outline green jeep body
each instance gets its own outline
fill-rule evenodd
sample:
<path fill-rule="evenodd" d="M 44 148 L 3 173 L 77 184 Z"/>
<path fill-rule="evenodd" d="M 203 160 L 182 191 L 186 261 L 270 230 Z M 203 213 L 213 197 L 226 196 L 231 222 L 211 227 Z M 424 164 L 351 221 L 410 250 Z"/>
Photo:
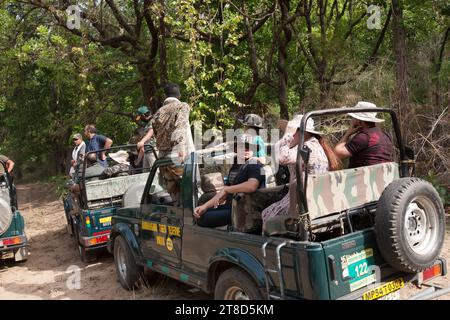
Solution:
<path fill-rule="evenodd" d="M 1 215 L 8 215 L 10 220 L 9 226 L 4 232 L 0 232 L 0 259 L 7 259 L 11 258 L 17 261 L 22 261 L 27 260 L 28 254 L 27 248 L 28 244 L 28 240 L 25 234 L 25 224 L 24 219 L 17 207 L 17 199 L 15 187 L 13 185 L 11 176 L 6 172 L 2 177 L 0 184 L 0 196 L 2 199 L 2 206 L 0 210 L 4 210 L 8 212 L 0 212 Z"/>
<path fill-rule="evenodd" d="M 204 228 L 197 225 L 193 215 L 198 199 L 197 164 L 193 153 L 190 163 L 185 164 L 181 184 L 182 207 L 163 204 L 164 193 L 158 190 L 157 168 L 173 163 L 168 159 L 161 159 L 155 162 L 144 190 L 140 206 L 118 209 L 112 220 L 112 228 L 107 250 L 113 252 L 119 236 L 124 239 L 136 265 L 145 270 L 155 271 L 196 287 L 207 293 L 213 293 L 219 278 L 226 270 L 237 268 L 249 276 L 264 298 L 301 299 L 372 299 L 400 289 L 406 282 L 413 281 L 420 284 L 424 280 L 423 273 L 407 273 L 399 271 L 389 265 L 383 258 L 378 247 L 373 227 L 368 227 L 362 220 L 373 215 L 377 206 L 377 200 L 387 184 L 406 174 L 406 169 L 394 163 L 364 168 L 337 171 L 321 177 L 315 176 L 307 178 L 311 191 L 299 195 L 309 199 L 303 205 L 309 208 L 310 224 L 319 231 L 338 218 L 325 212 L 344 212 L 353 222 L 351 230 L 344 235 L 336 234 L 323 237 L 318 231 L 316 239 L 307 238 L 299 241 L 288 236 L 271 236 L 261 235 L 261 230 L 246 232 L 245 225 L 255 216 L 250 213 L 242 219 L 235 219 L 240 203 L 233 199 L 233 226 L 226 228 Z M 261 198 L 255 197 L 256 201 L 249 199 L 240 207 L 250 211 L 257 206 Z M 445 259 L 437 259 L 434 264 L 440 268 L 439 276 L 446 273 Z M 364 195 L 360 188 L 353 189 L 360 183 L 366 186 Z M 304 187 L 299 181 L 297 188 L 290 188 L 295 191 Z M 273 188 L 274 192 L 280 192 L 278 188 Z M 295 195 L 291 194 L 291 202 Z"/>
<path fill-rule="evenodd" d="M 124 195 L 131 185 L 141 184 L 143 189 L 143 185 L 147 180 L 149 173 L 138 173 L 132 170 L 130 174 L 113 177 L 106 179 L 99 179 L 97 177 L 91 181 L 86 181 L 83 174 L 79 182 L 81 192 L 77 195 L 69 193 L 68 197 L 64 201 L 64 205 L 68 232 L 75 237 L 78 246 L 81 259 L 86 262 L 95 261 L 98 251 L 105 250 L 110 235 L 111 225 L 111 219 L 118 208 L 122 207 Z M 119 150 L 124 150 L 135 148 L 135 145 L 123 145 L 108 149 L 108 151 Z M 95 152 L 104 151 L 103 149 Z M 86 163 L 81 164 L 85 167 Z M 73 205 L 75 201 L 77 205 Z"/>

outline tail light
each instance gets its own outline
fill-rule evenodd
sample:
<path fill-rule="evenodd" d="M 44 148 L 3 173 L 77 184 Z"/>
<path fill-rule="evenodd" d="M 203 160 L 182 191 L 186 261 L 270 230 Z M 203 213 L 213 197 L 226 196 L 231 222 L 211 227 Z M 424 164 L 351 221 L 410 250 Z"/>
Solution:
<path fill-rule="evenodd" d="M 430 280 L 436 277 L 443 275 L 443 271 L 441 262 L 438 262 L 438 263 L 426 269 L 419 273 L 419 279 L 418 283 L 421 284 Z"/>
<path fill-rule="evenodd" d="M 0 247 L 7 246 L 11 246 L 20 244 L 24 242 L 24 241 L 21 236 L 14 236 L 16 237 L 5 238 L 0 241 L 1 244 Z"/>

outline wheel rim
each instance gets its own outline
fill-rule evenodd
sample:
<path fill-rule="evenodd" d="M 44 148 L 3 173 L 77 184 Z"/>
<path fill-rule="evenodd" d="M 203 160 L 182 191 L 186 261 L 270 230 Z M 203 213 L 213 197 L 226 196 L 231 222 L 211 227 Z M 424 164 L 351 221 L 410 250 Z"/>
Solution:
<path fill-rule="evenodd" d="M 235 286 L 231 287 L 225 292 L 224 300 L 250 300 L 249 296 L 248 296 L 242 288 Z"/>
<path fill-rule="evenodd" d="M 431 252 L 436 243 L 438 235 L 438 213 L 433 203 L 428 198 L 417 196 L 408 205 L 405 216 L 405 237 L 410 248 L 417 254 L 425 254 Z"/>
<path fill-rule="evenodd" d="M 117 265 L 119 272 L 120 276 L 125 280 L 127 275 L 127 267 L 125 261 L 125 253 L 121 245 L 118 245 L 117 248 L 117 255 L 116 262 L 117 260 Z"/>

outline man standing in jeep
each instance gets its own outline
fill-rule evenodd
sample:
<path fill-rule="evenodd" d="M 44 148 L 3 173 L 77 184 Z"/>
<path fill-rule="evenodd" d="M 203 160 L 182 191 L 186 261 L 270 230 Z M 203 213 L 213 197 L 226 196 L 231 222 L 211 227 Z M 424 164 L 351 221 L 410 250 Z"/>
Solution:
<path fill-rule="evenodd" d="M 161 174 L 164 178 L 167 188 L 174 202 L 178 204 L 180 191 L 178 186 L 182 173 L 182 165 L 185 161 L 187 156 L 195 150 L 189 123 L 189 114 L 191 109 L 189 105 L 179 100 L 181 96 L 178 84 L 169 83 L 164 88 L 166 98 L 162 106 L 154 115 L 148 126 L 149 129 L 145 136 L 138 142 L 137 147 L 143 153 L 144 144 L 148 141 L 155 135 L 159 158 L 171 157 L 181 165 L 173 166 L 167 166 L 161 170 Z"/>
<path fill-rule="evenodd" d="M 113 143 L 113 141 L 105 136 L 97 133 L 97 128 L 93 125 L 86 125 L 84 131 L 85 136 L 89 139 L 89 142 L 86 149 L 86 153 L 92 151 L 103 149 L 107 149 L 111 147 Z M 99 164 L 106 168 L 108 166 L 105 151 L 101 152 L 97 152 L 97 160 Z"/>
<path fill-rule="evenodd" d="M 350 126 L 335 148 L 336 155 L 341 159 L 350 158 L 348 168 L 353 168 L 374 165 L 380 163 L 389 162 L 393 161 L 393 145 L 390 136 L 375 125 L 385 120 L 376 117 L 377 113 L 373 112 L 366 112 L 364 113 L 348 113 L 353 119 Z M 358 108 L 376 107 L 374 103 L 360 101 L 355 107 Z M 355 135 L 351 138 L 354 133 Z"/>

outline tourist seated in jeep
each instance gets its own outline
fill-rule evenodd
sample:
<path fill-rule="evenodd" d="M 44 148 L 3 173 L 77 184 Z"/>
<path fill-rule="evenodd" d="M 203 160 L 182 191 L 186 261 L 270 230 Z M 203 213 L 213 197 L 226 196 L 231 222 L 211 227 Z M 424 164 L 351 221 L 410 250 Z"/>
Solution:
<path fill-rule="evenodd" d="M 322 137 L 322 133 L 315 130 L 314 122 L 313 118 L 309 118 L 306 124 L 305 135 L 305 141 L 304 146 L 310 149 L 310 155 L 307 170 L 309 174 L 320 174 L 329 171 L 339 170 L 341 166 L 339 160 L 326 140 Z M 290 173 L 290 185 L 294 185 L 296 180 L 295 165 L 296 165 L 299 139 L 299 127 L 303 115 L 297 115 L 290 121 L 279 121 L 280 129 L 285 132 L 284 136 L 275 144 L 275 161 L 280 165 L 287 165 Z M 274 203 L 262 211 L 262 218 L 264 222 L 271 218 L 281 215 L 288 215 L 288 211 L 290 202 L 290 195 L 288 192 L 281 200 Z"/>
<path fill-rule="evenodd" d="M 258 148 L 252 136 L 243 134 L 239 137 L 235 145 L 236 149 L 238 164 L 231 168 L 230 173 L 234 170 L 237 171 L 236 175 L 229 181 L 229 185 L 225 186 L 211 199 L 205 203 L 195 208 L 194 212 L 194 216 L 197 220 L 198 225 L 204 227 L 219 227 L 231 224 L 231 204 L 234 194 L 243 193 L 250 194 L 254 192 L 259 188 L 264 186 L 265 182 L 265 178 L 262 172 L 263 165 L 254 158 L 254 150 Z M 239 166 L 238 170 L 235 169 Z"/>
<path fill-rule="evenodd" d="M 392 162 L 394 158 L 393 144 L 390 136 L 375 125 L 385 120 L 376 117 L 377 112 L 365 112 L 363 113 L 348 113 L 353 119 L 350 126 L 347 130 L 344 135 L 335 147 L 336 155 L 341 159 L 349 158 L 349 163 L 348 168 L 354 168 L 373 165 L 388 162 Z M 354 107 L 359 108 L 371 107 L 376 108 L 375 104 L 368 102 L 361 101 Z"/>

